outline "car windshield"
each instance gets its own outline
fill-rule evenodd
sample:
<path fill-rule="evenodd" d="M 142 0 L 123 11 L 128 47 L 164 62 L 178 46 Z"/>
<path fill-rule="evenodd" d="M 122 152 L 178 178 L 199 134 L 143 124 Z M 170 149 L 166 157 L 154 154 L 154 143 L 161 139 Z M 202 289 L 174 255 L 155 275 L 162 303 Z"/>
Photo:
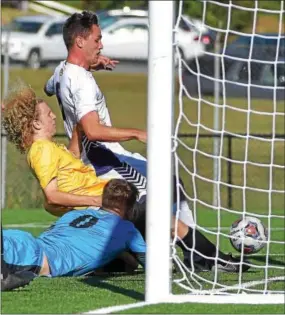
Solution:
<path fill-rule="evenodd" d="M 254 36 L 254 44 L 257 45 L 262 45 L 277 46 L 277 36 L 276 34 L 276 38 L 269 38 Z M 251 37 L 249 36 L 240 36 L 237 40 L 233 42 L 233 44 L 238 45 L 250 45 L 251 43 Z M 280 46 L 284 46 L 285 44 L 285 38 L 280 38 Z"/>
<path fill-rule="evenodd" d="M 268 56 L 271 58 L 275 58 L 277 51 L 278 46 L 278 57 L 285 57 L 285 39 L 283 35 L 278 39 L 276 34 L 276 38 L 269 38 L 254 36 L 252 51 L 252 55 L 257 55 L 263 52 L 263 54 Z M 244 36 L 240 36 L 240 37 L 227 47 L 227 53 L 237 53 L 237 48 L 245 54 L 245 55 L 250 53 L 251 45 L 251 37 Z"/>
<path fill-rule="evenodd" d="M 13 31 L 15 32 L 34 33 L 34 34 L 37 33 L 43 24 L 44 23 L 39 22 L 29 21 L 20 21 L 14 20 L 9 24 L 5 26 L 5 30 Z"/>

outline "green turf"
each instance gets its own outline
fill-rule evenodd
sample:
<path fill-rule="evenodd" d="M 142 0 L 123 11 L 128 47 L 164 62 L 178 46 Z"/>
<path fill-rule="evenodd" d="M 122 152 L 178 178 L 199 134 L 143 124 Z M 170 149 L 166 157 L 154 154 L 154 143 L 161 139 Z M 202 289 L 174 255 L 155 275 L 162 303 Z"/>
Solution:
<path fill-rule="evenodd" d="M 17 313 L 42 314 L 77 313 L 103 307 L 134 303 L 144 300 L 144 274 L 139 272 L 134 275 L 115 275 L 91 277 L 67 278 L 38 278 L 29 286 L 19 292 L 5 292 L 2 296 L 2 312 L 8 314 Z M 273 306 L 244 306 L 238 305 L 234 307 L 227 305 L 223 306 L 199 304 L 189 304 L 155 305 L 127 311 L 126 313 L 197 313 L 240 313 L 247 314 L 258 313 L 262 314 L 267 313 L 281 314 L 283 310 L 283 305 Z M 43 209 L 22 209 L 20 210 L 4 210 L 2 216 L 4 228 L 17 224 L 22 225 L 21 229 L 29 231 L 36 236 L 45 228 L 36 226 L 49 226 L 56 218 L 48 214 Z M 284 245 L 270 245 L 270 254 L 274 254 L 269 260 L 269 264 L 285 268 Z M 198 223 L 206 227 L 215 227 L 214 215 L 209 215 L 209 211 L 205 209 L 197 217 Z M 252 268 L 250 272 L 243 275 L 243 282 L 255 281 L 264 278 L 264 273 L 260 269 Z M 284 230 L 279 229 L 285 226 L 278 220 L 273 220 L 272 227 L 280 230 L 273 230 L 271 234 L 272 240 L 284 240 Z M 238 275 L 232 274 L 220 274 L 219 283 L 230 285 L 237 283 Z M 265 248 L 256 255 L 251 257 L 251 263 L 258 265 L 265 265 Z M 225 237 L 221 237 L 220 247 L 223 251 L 233 251 L 229 242 Z M 285 291 L 284 282 L 269 284 L 269 289 Z M 284 270 L 269 269 L 269 277 L 284 275 Z M 221 226 L 228 228 L 232 220 L 232 216 L 224 217 Z M 214 280 L 214 274 L 207 273 L 198 274 L 208 280 Z M 179 286 L 173 285 L 173 293 L 186 293 Z M 207 290 L 210 286 L 200 280 L 203 287 Z M 174 279 L 180 278 L 181 273 L 174 273 Z M 25 223 L 34 224 L 34 227 L 24 227 Z M 208 233 L 208 237 L 215 241 L 214 237 Z M 263 289 L 260 285 L 254 288 Z M 227 229 L 222 232 L 228 234 Z M 278 253 L 282 255 L 276 257 Z M 15 304 L 15 294 L 17 298 Z"/>

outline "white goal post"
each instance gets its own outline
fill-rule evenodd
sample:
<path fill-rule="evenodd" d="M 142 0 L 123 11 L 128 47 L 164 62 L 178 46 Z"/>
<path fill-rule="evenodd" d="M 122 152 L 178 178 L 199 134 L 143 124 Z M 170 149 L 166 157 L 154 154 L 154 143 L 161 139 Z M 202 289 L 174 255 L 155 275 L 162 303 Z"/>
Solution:
<path fill-rule="evenodd" d="M 170 294 L 170 231 L 172 195 L 172 156 L 171 152 L 172 140 L 174 76 L 173 75 L 173 50 L 174 1 L 149 1 L 149 43 L 148 84 L 148 119 L 147 123 L 148 137 L 148 156 L 147 174 L 154 174 L 148 177 L 147 186 L 148 195 L 147 202 L 147 220 L 147 257 L 146 280 L 147 285 L 146 290 L 146 300 L 150 302 L 164 298 Z M 158 265 L 158 255 L 160 260 L 164 261 L 163 265 Z M 157 158 L 163 156 L 163 162 Z M 161 198 L 156 198 L 159 196 L 164 196 Z M 157 251 L 158 247 L 162 250 Z"/>
<path fill-rule="evenodd" d="M 148 162 L 147 173 L 147 253 L 145 298 L 147 303 L 184 302 L 253 304 L 284 304 L 284 286 L 275 288 L 272 283 L 284 283 L 285 262 L 277 264 L 271 259 L 272 249 L 277 248 L 276 255 L 284 250 L 284 238 L 275 238 L 274 231 L 284 232 L 285 215 L 284 208 L 275 210 L 275 203 L 279 206 L 284 195 L 284 155 L 277 156 L 284 147 L 284 136 L 278 137 L 278 124 L 284 123 L 284 106 L 282 112 L 276 96 L 284 87 L 279 87 L 276 77 L 277 69 L 281 63 L 277 53 L 271 60 L 265 61 L 253 56 L 253 40 L 251 40 L 248 58 L 234 57 L 229 58 L 248 64 L 248 84 L 228 79 L 225 74 L 225 57 L 226 45 L 222 43 L 220 52 L 208 52 L 204 54 L 219 58 L 222 65 L 219 78 L 209 78 L 219 82 L 221 103 L 217 98 L 205 96 L 201 89 L 201 80 L 208 75 L 201 73 L 198 62 L 195 72 L 184 59 L 176 40 L 180 20 L 183 13 L 183 1 L 149 1 L 149 50 L 148 73 L 148 132 L 147 155 Z M 263 263 L 251 263 L 252 270 L 263 271 L 263 279 L 251 277 L 248 279 L 240 273 L 234 274 L 224 281 L 216 271 L 210 276 L 195 274 L 185 266 L 176 251 L 170 238 L 171 218 L 173 204 L 172 191 L 174 173 L 177 179 L 181 176 L 188 179 L 191 190 L 186 187 L 184 191 L 195 219 L 204 211 L 215 219 L 212 226 L 204 226 L 202 221 L 195 222 L 198 229 L 208 237 L 213 236 L 218 248 L 227 239 L 230 226 L 223 226 L 223 222 L 246 215 L 255 216 L 264 221 L 269 231 L 267 246 L 263 251 L 264 259 Z M 201 21 L 210 29 L 223 33 L 225 40 L 231 34 L 252 36 L 256 35 L 257 13 L 269 13 L 279 18 L 279 28 L 273 38 L 277 43 L 277 51 L 283 38 L 282 29 L 284 14 L 284 3 L 280 0 L 280 10 L 259 9 L 259 1 L 254 1 L 254 5 L 251 9 L 229 2 L 203 1 Z M 272 98 L 263 104 L 265 108 L 251 97 L 252 89 L 257 84 L 252 81 L 251 62 L 271 64 L 275 75 L 273 85 L 265 84 L 261 89 L 272 91 Z M 249 11 L 253 14 L 253 26 L 251 35 L 231 29 L 231 13 L 233 9 Z M 224 7 L 227 11 L 226 25 L 222 28 L 206 25 L 207 7 L 209 3 Z M 247 94 L 246 99 L 232 100 L 226 94 L 226 85 L 229 83 L 237 87 L 245 87 Z M 197 95 L 191 94 L 184 85 L 183 76 L 185 69 L 197 78 Z M 227 206 L 223 199 L 228 189 L 235 189 L 239 206 Z M 227 120 L 234 116 L 238 119 L 239 115 L 244 115 L 244 129 L 229 126 Z M 267 146 L 267 162 L 261 159 L 252 160 L 253 152 L 263 147 Z M 260 212 L 252 206 L 254 193 L 264 201 L 266 210 Z M 228 156 L 226 147 L 233 139 L 240 142 L 236 146 L 243 147 L 242 151 L 233 151 L 233 156 Z M 262 137 L 269 132 L 259 129 L 259 118 L 265 121 L 271 117 L 270 137 Z M 226 166 L 233 167 L 235 177 L 240 172 L 240 177 L 229 183 L 224 175 Z M 213 168 L 210 172 L 200 172 L 199 155 L 204 161 L 208 159 Z M 220 119 L 220 125 L 207 125 L 204 110 L 207 105 L 212 119 Z M 197 130 L 188 142 L 178 135 L 182 132 L 187 133 L 187 125 L 190 131 Z M 200 198 L 203 190 L 211 187 L 211 194 L 218 194 L 213 198 Z M 182 274 L 179 278 L 172 275 L 172 264 L 174 260 Z M 174 86 L 178 80 L 178 99 L 174 99 Z M 251 177 L 253 173 L 261 176 L 253 185 Z M 178 118 L 175 119 L 174 102 L 178 103 Z M 175 294 L 172 288 L 175 284 L 179 286 L 179 294 Z M 191 117 L 187 117 L 192 111 L 197 113 L 196 121 Z M 214 138 L 218 136 L 220 140 L 213 151 Z M 267 179 L 266 187 L 261 187 L 263 176 Z M 204 135 L 210 139 L 206 144 L 201 143 Z M 174 55 L 179 57 L 175 68 Z M 283 173 L 283 185 L 275 181 L 282 181 Z M 178 181 L 173 185 L 180 185 Z"/>

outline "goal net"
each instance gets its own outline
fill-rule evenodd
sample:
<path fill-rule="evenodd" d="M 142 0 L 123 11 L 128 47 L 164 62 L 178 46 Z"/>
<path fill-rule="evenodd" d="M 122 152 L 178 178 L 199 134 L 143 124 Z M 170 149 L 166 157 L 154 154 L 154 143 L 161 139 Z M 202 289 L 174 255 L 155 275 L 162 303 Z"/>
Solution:
<path fill-rule="evenodd" d="M 155 201 L 148 200 L 148 256 L 146 293 L 148 301 L 191 301 L 247 303 L 284 303 L 285 263 L 284 165 L 285 137 L 284 132 L 285 58 L 284 15 L 284 1 L 176 1 L 173 35 L 175 62 L 175 78 L 170 89 L 175 87 L 174 100 L 175 107 L 173 117 L 171 108 L 166 105 L 155 90 L 161 88 L 160 93 L 168 94 L 170 71 L 159 64 L 169 56 L 162 51 L 165 37 L 161 32 L 158 47 L 155 53 L 155 28 L 167 30 L 167 26 L 155 25 L 150 6 L 149 93 L 149 115 L 161 115 L 159 121 L 149 118 L 148 123 L 150 143 L 148 149 L 154 149 L 155 153 L 149 153 L 148 197 L 159 198 L 150 190 L 155 190 L 155 185 L 166 185 L 165 180 L 171 187 L 172 177 L 159 173 L 160 165 L 166 163 L 163 173 L 170 169 L 168 160 L 157 161 L 159 152 L 163 152 L 163 144 L 168 150 L 167 134 L 169 130 L 164 124 L 169 118 L 165 112 L 170 111 L 173 125 L 171 133 L 172 169 L 175 176 L 174 189 L 177 194 L 177 206 L 174 238 L 170 240 L 171 244 L 170 251 L 163 244 L 156 227 L 167 235 L 169 226 L 161 216 L 153 217 Z M 197 271 L 193 267 L 197 249 L 190 248 L 190 266 L 184 262 L 182 253 L 175 244 L 179 238 L 177 234 L 178 219 L 184 210 L 180 191 L 182 191 L 193 214 L 194 228 L 198 230 L 216 245 L 217 249 L 227 253 L 231 252 L 243 262 L 247 260 L 251 267 L 247 272 L 221 273 L 216 266 L 211 272 Z M 231 246 L 229 234 L 231 223 L 244 216 L 258 217 L 269 230 L 265 248 L 255 254 L 247 255 L 238 252 Z M 171 267 L 171 288 L 168 296 L 168 283 L 162 273 L 163 265 L 158 257 L 164 250 L 171 258 L 171 263 L 165 267 L 166 278 Z M 189 18 L 191 9 L 201 12 L 197 19 Z M 161 15 L 165 14 L 166 4 L 161 4 Z M 156 113 L 152 108 L 156 104 L 158 109 Z M 163 196 L 169 202 L 166 190 Z M 151 87 L 157 80 L 156 87 Z M 156 260 L 157 267 L 152 267 Z M 160 147 L 156 152 L 155 145 Z M 154 220 L 159 221 L 156 226 Z"/>

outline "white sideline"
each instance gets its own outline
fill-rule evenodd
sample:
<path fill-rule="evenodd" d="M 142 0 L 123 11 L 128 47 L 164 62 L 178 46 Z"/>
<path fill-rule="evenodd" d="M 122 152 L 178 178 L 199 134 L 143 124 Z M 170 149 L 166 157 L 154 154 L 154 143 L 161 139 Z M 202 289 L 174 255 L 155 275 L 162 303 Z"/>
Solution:
<path fill-rule="evenodd" d="M 51 223 L 45 223 L 47 224 L 41 223 L 31 223 L 15 224 L 4 224 L 3 227 L 8 228 L 47 228 L 54 222 L 49 222 Z"/>
<path fill-rule="evenodd" d="M 6 228 L 47 228 L 54 222 L 42 223 L 38 223 L 34 222 L 36 223 L 32 223 L 14 224 L 4 224 L 3 226 Z M 272 231 L 285 231 L 285 227 L 277 227 L 275 228 L 271 228 Z M 205 229 L 215 231 L 218 229 L 215 227 L 205 227 Z M 224 231 L 229 230 L 229 227 L 221 227 L 220 230 Z"/>
<path fill-rule="evenodd" d="M 182 295 L 174 295 L 170 294 L 166 300 L 162 300 L 156 303 L 139 302 L 125 305 L 107 307 L 94 310 L 82 313 L 80 314 L 108 314 L 114 312 L 122 311 L 133 308 L 164 303 L 199 303 L 222 304 L 284 304 L 284 294 L 276 294 L 266 295 L 266 299 L 263 294 L 248 294 L 244 293 L 246 294 L 242 294 L 242 299 L 237 298 L 237 295 L 219 295 L 219 298 L 217 300 L 217 295 L 192 295 L 188 294 Z"/>

